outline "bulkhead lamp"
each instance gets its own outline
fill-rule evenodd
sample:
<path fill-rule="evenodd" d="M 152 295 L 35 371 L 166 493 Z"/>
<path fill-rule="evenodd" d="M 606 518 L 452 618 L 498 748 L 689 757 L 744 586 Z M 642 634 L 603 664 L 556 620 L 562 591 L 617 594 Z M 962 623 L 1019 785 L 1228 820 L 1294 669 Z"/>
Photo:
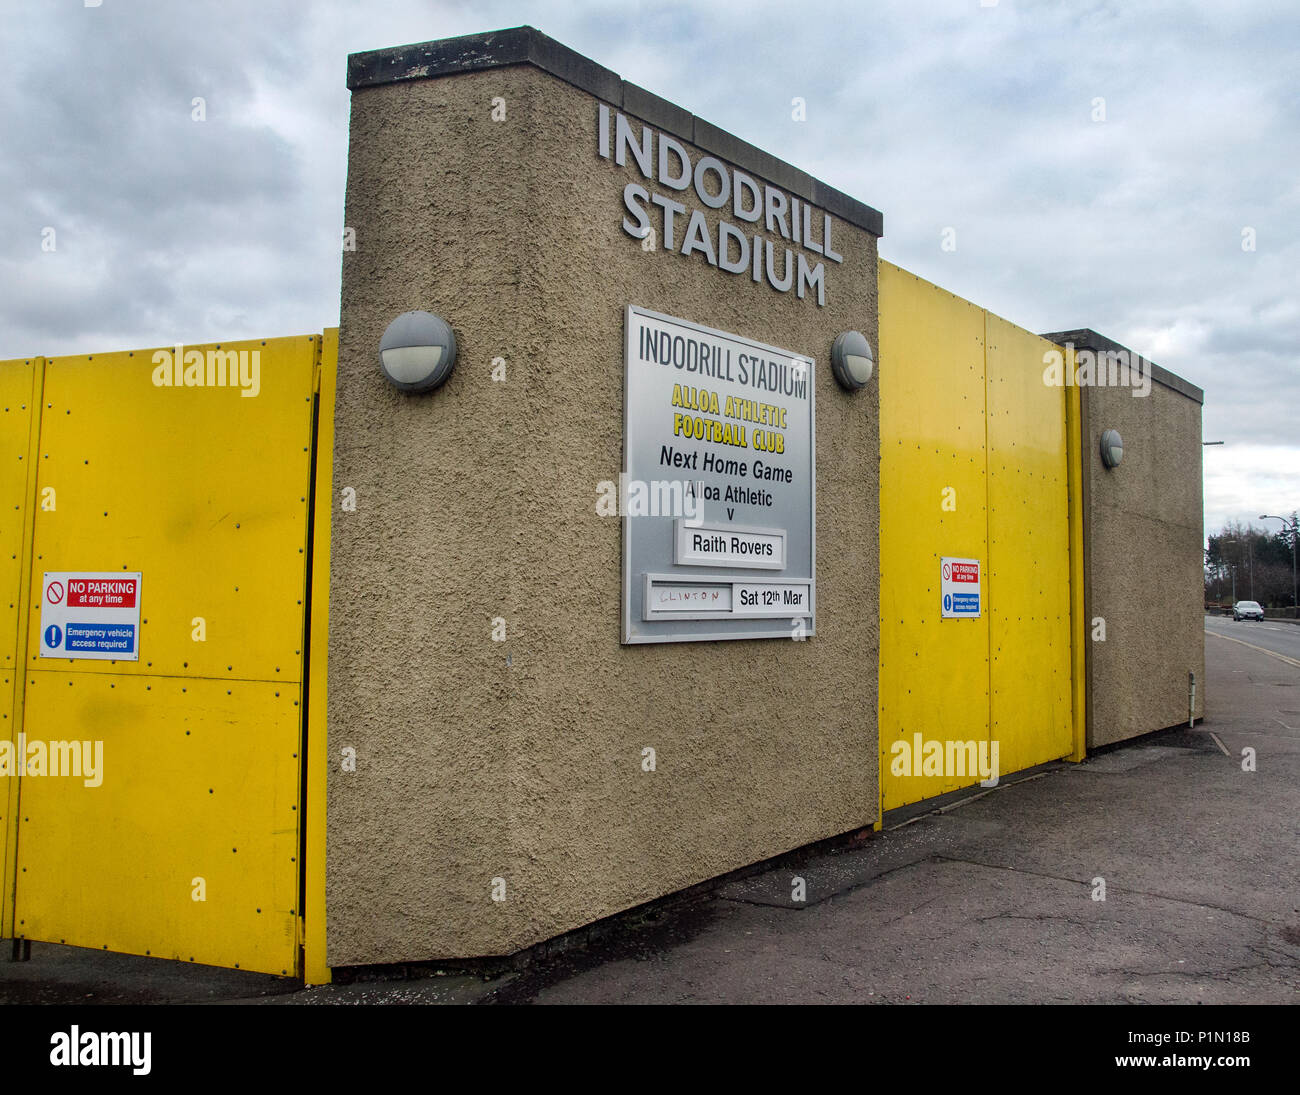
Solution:
<path fill-rule="evenodd" d="M 845 331 L 836 337 L 832 346 L 831 357 L 832 372 L 839 385 L 851 393 L 865 387 L 873 373 L 874 360 L 870 346 L 864 335 L 857 331 Z"/>
<path fill-rule="evenodd" d="M 450 326 L 440 317 L 424 311 L 414 310 L 401 314 L 388 325 L 381 339 L 379 350 L 381 370 L 388 381 L 399 390 L 417 392 L 432 390 L 442 384 L 449 376 L 455 362 L 457 348 L 454 334 Z"/>
<path fill-rule="evenodd" d="M 1123 444 L 1121 436 L 1117 430 L 1107 429 L 1101 435 L 1100 444 L 1101 458 L 1106 468 L 1113 469 L 1119 465 L 1123 456 Z"/>

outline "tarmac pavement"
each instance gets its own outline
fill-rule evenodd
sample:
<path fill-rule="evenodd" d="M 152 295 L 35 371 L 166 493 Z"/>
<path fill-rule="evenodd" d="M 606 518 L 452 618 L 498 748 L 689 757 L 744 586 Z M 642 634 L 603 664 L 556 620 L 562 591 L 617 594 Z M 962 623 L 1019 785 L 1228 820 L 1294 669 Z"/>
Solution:
<path fill-rule="evenodd" d="M 562 976 L 560 970 L 525 975 L 495 994 L 504 999 L 544 1002 L 989 1003 L 1297 1003 L 1300 995 L 1300 668 L 1239 644 L 1207 636 L 1209 721 L 1103 752 L 1081 765 L 1062 764 L 885 832 L 859 849 L 828 855 L 800 870 L 807 883 L 807 905 L 792 903 L 791 871 L 776 871 L 722 888 L 710 903 L 709 916 L 691 938 L 640 961 L 623 958 Z M 1255 749 L 1255 771 L 1243 771 L 1242 750 Z"/>

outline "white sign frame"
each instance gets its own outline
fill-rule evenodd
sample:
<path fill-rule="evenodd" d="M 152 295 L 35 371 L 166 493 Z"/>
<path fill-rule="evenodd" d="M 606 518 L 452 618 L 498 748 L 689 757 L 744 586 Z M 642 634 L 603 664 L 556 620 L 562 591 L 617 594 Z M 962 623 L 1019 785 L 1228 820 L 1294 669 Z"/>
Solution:
<path fill-rule="evenodd" d="M 941 619 L 978 619 L 983 616 L 984 596 L 982 562 L 978 559 L 958 557 L 940 557 L 940 601 Z M 956 608 L 958 595 L 970 595 L 972 582 L 964 580 L 957 580 L 952 577 L 957 565 L 966 567 L 973 566 L 976 571 L 976 580 L 974 584 L 974 591 L 976 598 L 975 611 L 960 611 Z"/>
<path fill-rule="evenodd" d="M 786 546 L 788 535 L 785 529 L 745 526 L 714 522 L 703 522 L 692 524 L 682 517 L 676 520 L 673 564 L 716 568 L 720 566 L 748 569 L 784 570 L 786 565 Z M 688 543 L 691 534 L 701 532 L 721 535 L 734 534 L 745 537 L 759 537 L 779 540 L 779 548 L 770 560 L 749 559 L 742 557 L 719 557 L 713 554 L 694 554 Z"/>
<path fill-rule="evenodd" d="M 39 643 L 40 658 L 67 660 L 88 660 L 138 662 L 140 658 L 141 632 L 142 572 L 119 571 L 115 572 L 58 571 L 42 573 Z M 129 607 L 82 604 L 70 607 L 74 584 L 80 582 L 108 582 L 132 579 L 135 583 L 135 604 Z M 134 635 L 132 651 L 108 650 L 68 650 L 69 626 L 98 629 L 132 626 Z M 54 628 L 58 628 L 58 645 L 53 645 L 48 640 Z M 89 591 L 81 596 L 105 596 L 97 591 Z"/>
<path fill-rule="evenodd" d="M 802 466 L 807 480 L 807 493 L 772 515 L 778 517 L 791 504 L 807 515 L 804 528 L 774 528 L 745 525 L 735 529 L 783 534 L 783 569 L 728 564 L 720 569 L 737 572 L 714 576 L 727 584 L 764 585 L 754 570 L 765 570 L 780 585 L 808 585 L 809 612 L 723 616 L 715 612 L 703 614 L 697 622 L 684 612 L 647 615 L 645 597 L 652 579 L 698 584 L 708 578 L 707 574 L 687 573 L 705 565 L 677 562 L 677 522 L 664 521 L 663 548 L 657 559 L 634 560 L 630 523 L 648 518 L 622 516 L 622 644 L 788 638 L 797 623 L 802 638 L 816 635 L 816 408 L 817 367 L 816 358 L 631 304 L 625 307 L 624 364 L 623 481 L 627 484 L 634 476 L 633 448 L 638 445 L 637 414 L 629 396 L 630 374 L 638 317 L 735 344 L 807 370 L 807 453 L 788 457 L 797 474 Z M 801 539 L 806 541 L 806 564 L 799 558 L 791 560 L 791 544 L 797 547 Z M 706 623 L 724 618 L 728 623 L 715 630 Z M 718 524 L 716 512 L 705 514 L 704 523 Z M 681 479 L 696 478 L 689 469 L 682 469 Z M 684 625 L 670 629 L 662 628 L 664 623 Z M 784 572 L 786 576 L 778 582 L 777 575 Z M 670 573 L 680 565 L 681 572 Z"/>
<path fill-rule="evenodd" d="M 648 621 L 669 620 L 731 620 L 754 619 L 803 620 L 806 628 L 811 624 L 815 601 L 815 583 L 803 579 L 763 580 L 728 574 L 706 574 L 697 576 L 679 574 L 656 574 L 646 573 L 644 579 L 643 618 Z M 708 608 L 657 609 L 652 607 L 652 594 L 655 588 L 665 585 L 728 590 L 730 595 L 724 607 Z M 807 589 L 807 610 L 792 611 L 780 603 L 773 609 L 756 608 L 747 609 L 736 604 L 741 588 L 780 591 L 790 588 Z"/>

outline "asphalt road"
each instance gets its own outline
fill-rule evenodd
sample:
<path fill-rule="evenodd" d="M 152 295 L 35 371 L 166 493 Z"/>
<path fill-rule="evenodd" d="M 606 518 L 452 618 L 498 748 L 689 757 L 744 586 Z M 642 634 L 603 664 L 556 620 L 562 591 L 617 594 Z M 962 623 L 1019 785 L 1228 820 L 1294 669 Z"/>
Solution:
<path fill-rule="evenodd" d="M 1235 621 L 1230 617 L 1206 615 L 1205 620 L 1205 629 L 1208 635 L 1225 637 L 1257 646 L 1284 655 L 1300 663 L 1300 624 L 1269 621 Z M 1207 639 L 1206 655 L 1209 660 L 1223 644 L 1217 644 L 1211 639 Z"/>

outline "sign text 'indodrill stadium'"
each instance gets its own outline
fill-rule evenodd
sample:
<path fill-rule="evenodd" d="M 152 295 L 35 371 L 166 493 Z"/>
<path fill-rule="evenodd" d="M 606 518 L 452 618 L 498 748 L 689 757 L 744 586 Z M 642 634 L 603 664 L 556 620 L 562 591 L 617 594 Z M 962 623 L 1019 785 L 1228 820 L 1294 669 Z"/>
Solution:
<path fill-rule="evenodd" d="M 683 192 L 691 189 L 706 208 L 730 212 L 733 222 L 720 213 L 716 233 L 710 227 L 705 213 L 631 181 L 623 189 L 623 231 L 644 242 L 656 238 L 664 249 L 688 257 L 698 252 L 708 264 L 735 275 L 749 275 L 755 283 L 765 282 L 780 293 L 794 291 L 800 299 L 813 289 L 819 306 L 826 304 L 825 263 L 808 259 L 809 254 L 842 263 L 844 258 L 833 249 L 831 216 L 773 186 L 764 183 L 708 154 L 693 162 L 688 148 L 673 138 L 642 124 L 635 133 L 632 120 L 602 104 L 598 112 L 598 154 L 624 167 L 630 158 L 643 177 L 669 190 Z M 735 222 L 758 226 L 752 230 Z"/>

